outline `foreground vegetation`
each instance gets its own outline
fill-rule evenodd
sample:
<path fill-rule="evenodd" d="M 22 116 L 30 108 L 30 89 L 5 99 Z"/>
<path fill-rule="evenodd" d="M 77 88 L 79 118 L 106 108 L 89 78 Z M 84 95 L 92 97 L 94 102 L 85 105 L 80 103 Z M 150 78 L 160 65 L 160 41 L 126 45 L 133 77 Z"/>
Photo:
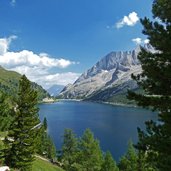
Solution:
<path fill-rule="evenodd" d="M 15 98 L 12 104 L 7 100 L 5 95 L 2 91 L 0 99 L 0 130 L 1 132 L 0 155 L 1 162 L 10 167 L 10 168 L 14 168 L 23 171 L 28 171 L 33 169 L 31 167 L 34 160 L 36 153 L 41 154 L 50 159 L 55 161 L 56 155 L 56 150 L 54 145 L 50 138 L 47 134 L 47 123 L 45 118 L 43 124 L 41 124 L 38 115 L 38 96 L 37 92 L 32 86 L 30 81 L 25 77 L 27 76 L 22 76 L 19 83 L 18 91 Z"/>
<path fill-rule="evenodd" d="M 32 170 L 35 171 L 62 171 L 64 170 L 58 167 L 59 166 L 54 165 L 51 163 L 47 161 L 37 158 L 36 159 L 33 163 Z"/>
<path fill-rule="evenodd" d="M 129 92 L 129 99 L 136 101 L 139 106 L 146 108 L 150 108 L 154 111 L 158 112 L 158 122 L 150 121 L 146 121 L 146 130 L 145 132 L 138 128 L 139 141 L 136 147 L 139 151 L 140 154 L 146 154 L 147 158 L 147 164 L 152 164 L 155 170 L 163 171 L 167 171 L 171 169 L 171 151 L 170 153 L 171 145 L 171 0 L 154 0 L 152 9 L 154 21 L 147 18 L 141 19 L 141 22 L 144 28 L 143 33 L 148 36 L 149 42 L 154 49 L 153 51 L 148 51 L 143 48 L 141 50 L 138 57 L 141 63 L 143 72 L 137 76 L 133 75 L 132 78 L 144 89 L 144 94 L 139 93 Z"/>

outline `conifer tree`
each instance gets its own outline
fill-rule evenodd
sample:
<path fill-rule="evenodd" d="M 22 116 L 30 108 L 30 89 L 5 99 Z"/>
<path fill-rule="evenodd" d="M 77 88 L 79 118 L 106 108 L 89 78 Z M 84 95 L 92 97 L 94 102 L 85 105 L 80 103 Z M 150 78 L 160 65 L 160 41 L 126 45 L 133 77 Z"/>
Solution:
<path fill-rule="evenodd" d="M 64 164 L 64 168 L 69 171 L 73 170 L 73 166 L 75 162 L 76 164 L 77 159 L 78 147 L 78 142 L 76 136 L 71 129 L 65 129 L 64 134 L 63 140 L 62 151 L 62 160 Z"/>
<path fill-rule="evenodd" d="M 122 158 L 121 156 L 121 159 L 119 163 L 119 167 L 120 171 L 134 171 L 132 170 L 138 171 L 137 167 L 138 157 L 134 147 L 133 146 L 132 142 L 130 140 L 128 144 L 128 149 L 126 153 Z"/>
<path fill-rule="evenodd" d="M 82 137 L 81 138 L 79 145 L 80 154 L 79 155 L 79 159 L 78 163 L 79 163 L 83 171 L 99 171 L 101 170 L 102 160 L 103 162 L 102 153 L 99 144 L 98 140 L 95 139 L 93 133 L 89 130 L 91 129 L 86 129 Z"/>
<path fill-rule="evenodd" d="M 47 147 L 47 157 L 53 162 L 55 162 L 57 158 L 57 151 L 54 143 L 50 136 L 49 135 L 47 140 L 48 142 L 46 149 Z"/>
<path fill-rule="evenodd" d="M 22 76 L 20 80 L 19 85 L 18 96 L 16 100 L 16 104 L 14 109 L 15 117 L 14 115 L 14 120 L 11 125 L 9 129 L 8 134 L 4 142 L 6 148 L 4 152 L 5 164 L 13 168 L 16 168 L 22 171 L 29 171 L 31 168 L 31 164 L 34 159 L 34 156 L 36 148 L 36 137 L 38 133 L 37 125 L 40 123 L 38 116 L 37 97 L 37 92 L 34 91 L 31 87 L 30 81 L 25 77 L 27 76 Z"/>
<path fill-rule="evenodd" d="M 47 131 L 47 121 L 46 116 L 43 121 L 43 126 L 45 131 Z"/>
<path fill-rule="evenodd" d="M 8 130 L 8 128 L 11 123 L 13 118 L 12 115 L 12 111 L 7 101 L 7 95 L 2 92 L 0 92 L 0 131 L 4 131 Z"/>
<path fill-rule="evenodd" d="M 57 156 L 56 152 L 56 148 L 51 138 L 48 134 L 47 132 L 47 128 L 48 126 L 46 117 L 45 117 L 42 124 L 41 128 L 39 129 L 39 133 L 37 141 L 37 148 L 36 152 L 41 155 L 49 159 L 54 162 L 55 161 L 56 161 Z"/>
<path fill-rule="evenodd" d="M 104 157 L 104 160 L 102 166 L 101 171 L 119 171 L 119 169 L 116 164 L 116 163 L 113 159 L 111 154 L 108 150 L 108 153 L 107 151 Z"/>
<path fill-rule="evenodd" d="M 149 40 L 151 45 L 155 48 L 155 52 L 146 51 L 143 47 L 138 57 L 142 65 L 143 72 L 138 75 L 133 77 L 137 82 L 144 90 L 145 94 L 137 94 L 129 91 L 129 98 L 136 101 L 138 105 L 145 107 L 149 107 L 154 110 L 158 112 L 159 122 L 149 121 L 146 122 L 146 132 L 141 131 L 143 130 L 138 129 L 139 135 L 139 141 L 137 147 L 141 152 L 145 152 L 148 158 L 147 162 L 148 161 L 153 164 L 156 169 L 163 171 L 170 170 L 171 166 L 171 102 L 171 0 L 154 0 L 152 8 L 153 16 L 154 20 L 151 21 L 147 18 L 141 19 L 141 22 L 144 28 L 143 33 L 147 36 Z"/>

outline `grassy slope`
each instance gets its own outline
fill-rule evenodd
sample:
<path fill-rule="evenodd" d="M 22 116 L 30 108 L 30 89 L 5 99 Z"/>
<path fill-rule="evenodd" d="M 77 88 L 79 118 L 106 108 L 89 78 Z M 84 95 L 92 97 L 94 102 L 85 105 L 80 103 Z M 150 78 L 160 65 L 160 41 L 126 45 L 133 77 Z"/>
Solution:
<path fill-rule="evenodd" d="M 55 165 L 54 165 L 51 163 L 47 161 L 45 161 L 39 158 L 35 158 L 37 159 L 33 162 L 32 171 L 64 171 L 64 170 Z M 0 138 L 5 136 L 6 134 L 6 132 L 0 132 Z M 3 143 L 0 139 L 0 151 L 1 149 L 2 147 L 3 149 Z M 12 171 L 17 171 L 13 169 L 12 169 Z"/>
<path fill-rule="evenodd" d="M 16 88 L 18 84 L 18 80 L 20 79 L 21 75 L 16 72 L 12 71 L 8 71 L 3 68 L 0 65 L 0 84 L 1 90 L 6 91 L 9 93 L 13 92 L 14 93 L 16 92 Z"/>
<path fill-rule="evenodd" d="M 13 71 L 10 71 L 6 70 L 0 66 L 0 89 L 10 95 L 15 95 L 17 91 L 18 87 L 18 83 L 21 77 L 22 76 L 18 73 Z M 38 96 L 39 100 L 43 100 L 41 99 L 44 98 L 48 96 L 49 96 L 47 92 L 40 86 L 35 83 L 32 82 L 32 87 L 38 92 Z"/>
<path fill-rule="evenodd" d="M 64 170 L 55 165 L 52 164 L 48 162 L 37 158 L 34 162 L 32 167 L 32 171 L 64 171 Z M 11 171 L 19 171 L 17 170 L 11 169 Z"/>
<path fill-rule="evenodd" d="M 33 164 L 32 170 L 35 171 L 64 171 L 64 170 L 46 161 L 42 160 L 38 158 L 37 157 Z"/>

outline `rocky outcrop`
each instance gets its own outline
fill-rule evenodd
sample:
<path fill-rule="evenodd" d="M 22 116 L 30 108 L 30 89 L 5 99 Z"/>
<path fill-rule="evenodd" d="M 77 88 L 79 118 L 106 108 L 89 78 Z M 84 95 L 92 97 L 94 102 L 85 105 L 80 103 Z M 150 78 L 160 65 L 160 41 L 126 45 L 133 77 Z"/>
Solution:
<path fill-rule="evenodd" d="M 71 98 L 69 99 L 76 98 L 98 100 L 104 100 L 104 101 L 109 98 L 109 97 L 122 92 L 122 93 L 127 91 L 127 89 L 135 89 L 137 88 L 137 84 L 131 79 L 131 74 L 137 74 L 141 72 L 141 66 L 137 56 L 140 51 L 140 47 L 137 47 L 135 50 L 122 52 L 123 51 L 117 52 L 112 52 L 107 55 L 104 57 L 99 61 L 91 68 L 85 72 L 77 79 L 73 85 L 69 85 L 63 89 L 63 91 L 59 94 L 63 98 Z"/>

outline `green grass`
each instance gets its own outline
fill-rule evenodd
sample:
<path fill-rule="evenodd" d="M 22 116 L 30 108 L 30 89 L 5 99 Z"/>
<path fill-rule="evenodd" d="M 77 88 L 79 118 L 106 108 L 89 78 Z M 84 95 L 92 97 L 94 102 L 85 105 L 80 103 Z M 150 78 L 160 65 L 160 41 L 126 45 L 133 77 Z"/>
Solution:
<path fill-rule="evenodd" d="M 32 169 L 34 171 L 64 171 L 64 170 L 55 165 L 52 164 L 46 161 L 42 160 L 38 158 L 37 157 L 33 164 Z"/>

